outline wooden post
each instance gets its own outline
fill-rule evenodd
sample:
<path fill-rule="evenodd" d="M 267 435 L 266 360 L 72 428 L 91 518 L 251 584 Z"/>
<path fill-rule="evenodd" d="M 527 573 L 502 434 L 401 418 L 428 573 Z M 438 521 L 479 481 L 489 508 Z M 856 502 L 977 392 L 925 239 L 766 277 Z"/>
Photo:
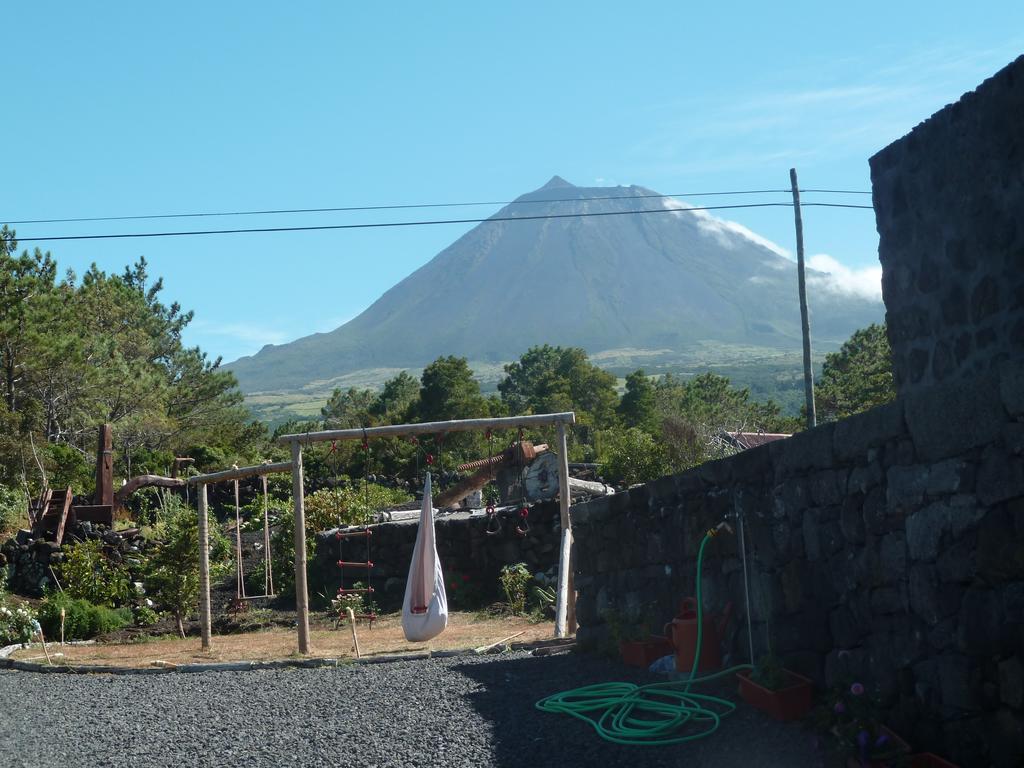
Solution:
<path fill-rule="evenodd" d="M 806 295 L 802 217 L 797 176 L 795 168 L 791 168 L 790 173 L 795 219 L 797 253 L 798 287 L 801 316 L 805 393 L 805 404 L 807 415 L 807 429 L 813 428 L 816 424 L 816 420 L 809 322 L 809 316 Z"/>
<path fill-rule="evenodd" d="M 209 560 L 209 538 L 207 496 L 207 488 L 205 484 L 199 484 L 198 495 L 199 560 L 200 576 L 200 617 L 202 650 L 209 651 L 211 644 L 211 610 Z"/>
<path fill-rule="evenodd" d="M 569 509 L 571 498 L 571 491 L 569 486 L 567 441 L 565 425 L 558 422 L 557 427 L 559 450 L 559 499 L 561 530 L 562 534 L 559 563 L 558 587 L 556 607 L 556 637 L 565 637 L 576 630 L 575 613 L 575 595 L 571 562 L 572 536 Z"/>
<path fill-rule="evenodd" d="M 94 505 L 113 505 L 114 499 L 112 457 L 112 425 L 104 424 L 99 427 L 97 452 Z"/>
<path fill-rule="evenodd" d="M 296 440 L 291 442 L 294 511 L 294 547 L 296 603 L 298 634 L 298 649 L 301 654 L 309 654 L 309 616 L 307 578 L 303 469 L 301 444 Z"/>

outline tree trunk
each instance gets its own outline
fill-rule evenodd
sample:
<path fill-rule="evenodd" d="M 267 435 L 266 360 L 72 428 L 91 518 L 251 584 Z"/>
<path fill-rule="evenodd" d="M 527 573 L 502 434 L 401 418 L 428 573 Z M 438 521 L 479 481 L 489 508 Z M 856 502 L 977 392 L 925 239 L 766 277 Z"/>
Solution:
<path fill-rule="evenodd" d="M 182 615 L 176 611 L 175 616 L 178 630 L 182 639 L 186 639 L 185 629 L 184 631 Z"/>

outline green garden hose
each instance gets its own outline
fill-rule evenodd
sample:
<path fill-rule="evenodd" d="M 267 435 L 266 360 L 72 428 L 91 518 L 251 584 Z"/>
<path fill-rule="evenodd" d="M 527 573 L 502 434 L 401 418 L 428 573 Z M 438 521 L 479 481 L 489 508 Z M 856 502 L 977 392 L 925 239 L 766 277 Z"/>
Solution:
<path fill-rule="evenodd" d="M 724 698 L 691 692 L 694 685 L 752 668 L 749 664 L 739 665 L 700 677 L 696 677 L 702 644 L 702 603 L 701 576 L 704 547 L 718 530 L 713 528 L 705 535 L 698 550 L 696 584 L 697 608 L 697 638 L 692 669 L 688 680 L 657 683 L 640 686 L 622 682 L 600 683 L 550 695 L 536 703 L 536 708 L 542 711 L 568 714 L 591 724 L 604 740 L 626 745 L 649 746 L 683 743 L 706 736 L 718 729 L 721 719 L 735 710 L 737 704 Z M 692 727 L 688 732 L 681 732 L 687 726 Z"/>

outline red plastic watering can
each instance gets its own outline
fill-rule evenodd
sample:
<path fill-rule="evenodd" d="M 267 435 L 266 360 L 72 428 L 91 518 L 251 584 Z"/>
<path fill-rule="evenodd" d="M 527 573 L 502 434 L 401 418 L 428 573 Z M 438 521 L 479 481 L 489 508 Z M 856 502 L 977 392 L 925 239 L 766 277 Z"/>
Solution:
<path fill-rule="evenodd" d="M 693 596 L 682 599 L 678 616 L 664 626 L 663 634 L 670 638 L 675 650 L 676 671 L 688 673 L 692 670 L 697 643 L 697 601 Z M 701 674 L 721 668 L 721 645 L 725 630 L 733 610 L 733 605 L 730 601 L 721 615 L 716 615 L 705 612 L 702 617 L 702 637 L 698 673 Z"/>

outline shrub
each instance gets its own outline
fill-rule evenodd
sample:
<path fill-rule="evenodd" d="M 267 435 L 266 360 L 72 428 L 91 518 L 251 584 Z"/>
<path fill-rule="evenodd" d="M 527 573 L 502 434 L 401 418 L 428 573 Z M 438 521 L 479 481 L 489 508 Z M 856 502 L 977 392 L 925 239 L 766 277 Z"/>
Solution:
<path fill-rule="evenodd" d="M 603 454 L 604 462 L 603 473 L 609 480 L 629 485 L 650 481 L 669 473 L 671 470 L 665 449 L 648 433 L 638 428 L 630 428 L 624 431 L 611 431 L 603 433 Z"/>
<path fill-rule="evenodd" d="M 134 593 L 130 576 L 126 568 L 111 561 L 104 553 L 102 543 L 97 540 L 89 540 L 77 544 L 66 550 L 64 560 L 59 567 L 59 578 L 64 590 L 70 597 L 84 599 L 94 604 L 112 607 L 128 600 Z"/>
<path fill-rule="evenodd" d="M 500 582 L 510 610 L 515 615 L 520 615 L 525 612 L 527 593 L 527 587 L 531 579 L 531 575 L 525 563 L 518 563 L 511 565 L 507 565 L 502 568 L 500 575 Z"/>
<path fill-rule="evenodd" d="M 64 639 L 90 639 L 98 635 L 118 630 L 132 623 L 132 617 L 130 608 L 112 609 L 108 607 L 94 604 L 85 599 L 71 597 L 65 592 L 49 593 L 40 606 L 39 621 L 48 639 L 52 640 L 59 639 L 61 635 L 61 610 L 64 610 Z"/>
<path fill-rule="evenodd" d="M 198 515 L 176 497 L 167 497 L 159 526 L 160 539 L 154 543 L 153 551 L 149 558 L 144 583 L 148 594 L 165 610 L 172 612 L 176 619 L 180 635 L 184 636 L 183 619 L 199 600 L 199 548 Z M 210 553 L 210 581 L 214 582 L 224 576 L 230 568 L 231 546 L 217 525 L 209 527 Z"/>
<path fill-rule="evenodd" d="M 0 594 L 0 646 L 18 643 L 25 643 L 31 641 L 35 633 L 36 620 L 30 608 L 22 604 L 11 604 L 4 595 Z"/>
<path fill-rule="evenodd" d="M 151 608 L 145 605 L 141 605 L 134 608 L 134 624 L 141 627 L 150 626 L 156 623 L 160 618 L 158 613 Z"/>
<path fill-rule="evenodd" d="M 23 492 L 17 489 L 0 486 L 0 535 L 15 530 L 27 510 L 27 502 Z"/>

